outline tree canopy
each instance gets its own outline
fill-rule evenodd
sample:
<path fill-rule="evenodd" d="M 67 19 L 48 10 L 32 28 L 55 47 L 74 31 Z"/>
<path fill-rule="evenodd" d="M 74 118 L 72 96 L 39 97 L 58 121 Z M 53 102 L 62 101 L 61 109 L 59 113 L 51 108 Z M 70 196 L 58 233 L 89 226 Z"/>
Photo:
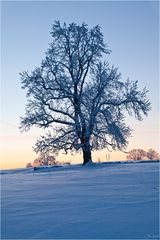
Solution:
<path fill-rule="evenodd" d="M 160 156 L 158 152 L 157 152 L 153 149 L 149 149 L 146 153 L 147 158 L 151 160 L 156 160 L 160 159 Z"/>
<path fill-rule="evenodd" d="M 150 103 L 146 97 L 147 91 L 145 87 L 142 91 L 138 91 L 138 81 L 121 80 L 121 75 L 118 70 L 114 65 L 110 65 L 108 61 L 102 61 L 106 56 L 111 53 L 104 41 L 100 26 L 98 25 L 90 29 L 86 23 L 79 25 L 75 23 L 67 24 L 65 23 L 61 25 L 58 20 L 53 24 L 51 33 L 52 41 L 40 66 L 30 73 L 27 71 L 21 73 L 22 88 L 27 89 L 27 96 L 28 100 L 25 117 L 21 118 L 21 130 L 28 130 L 33 126 L 47 129 L 47 133 L 38 140 L 35 147 L 35 151 L 44 153 L 49 152 L 56 154 L 61 150 L 67 151 L 77 151 L 82 150 L 84 164 L 92 160 L 91 151 L 106 148 L 110 148 L 122 150 L 127 146 L 128 140 L 127 140 L 131 133 L 130 127 L 126 126 L 125 121 L 126 112 L 130 115 L 134 115 L 136 119 L 142 120 L 142 116 L 147 114 L 150 109 Z"/>

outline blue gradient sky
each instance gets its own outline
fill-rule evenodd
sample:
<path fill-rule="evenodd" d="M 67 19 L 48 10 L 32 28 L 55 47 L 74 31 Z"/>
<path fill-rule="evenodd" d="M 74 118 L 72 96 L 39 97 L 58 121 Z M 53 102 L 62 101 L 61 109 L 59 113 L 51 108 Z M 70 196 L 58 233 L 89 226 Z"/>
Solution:
<path fill-rule="evenodd" d="M 158 48 L 159 50 L 158 41 L 159 32 L 158 21 L 158 2 L 148 1 L 96 1 L 80 2 L 66 1 L 62 2 L 32 1 L 2 1 L 2 36 L 1 40 L 2 44 L 2 61 L 1 65 L 2 69 L 1 98 L 1 152 L 2 162 L 1 167 L 6 168 L 23 167 L 28 162 L 32 162 L 36 156 L 32 150 L 32 146 L 39 135 L 40 131 L 35 129 L 21 135 L 18 128 L 20 116 L 24 114 L 26 99 L 24 90 L 21 89 L 19 73 L 24 70 L 32 70 L 39 65 L 44 56 L 49 44 L 51 40 L 50 32 L 52 24 L 56 19 L 68 23 L 73 22 L 80 23 L 85 22 L 91 27 L 98 24 L 101 26 L 105 41 L 112 51 L 107 60 L 114 64 L 118 67 L 124 81 L 128 77 L 133 80 L 139 80 L 139 86 L 141 90 L 145 85 L 149 90 L 148 96 L 152 104 L 152 110 L 142 123 L 127 117 L 127 123 L 135 130 L 129 144 L 128 150 L 136 147 L 147 149 L 152 147 L 159 151 L 159 132 L 158 119 L 159 103 Z M 111 154 L 113 160 L 125 158 L 123 154 L 117 152 Z M 99 157 L 105 161 L 106 150 L 94 155 L 95 161 Z M 79 159 L 79 156 L 72 157 L 68 156 L 67 159 Z"/>

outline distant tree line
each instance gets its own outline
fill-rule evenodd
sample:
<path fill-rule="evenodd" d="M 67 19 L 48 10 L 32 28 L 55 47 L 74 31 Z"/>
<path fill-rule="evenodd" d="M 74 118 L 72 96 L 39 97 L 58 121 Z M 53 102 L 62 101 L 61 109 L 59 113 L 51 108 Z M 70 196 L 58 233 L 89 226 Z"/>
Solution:
<path fill-rule="evenodd" d="M 145 151 L 142 149 L 134 149 L 129 151 L 127 157 L 125 157 L 129 160 L 141 160 L 145 159 L 152 160 L 156 160 L 160 159 L 160 157 L 159 153 L 152 149 L 147 150 L 149 151 Z"/>

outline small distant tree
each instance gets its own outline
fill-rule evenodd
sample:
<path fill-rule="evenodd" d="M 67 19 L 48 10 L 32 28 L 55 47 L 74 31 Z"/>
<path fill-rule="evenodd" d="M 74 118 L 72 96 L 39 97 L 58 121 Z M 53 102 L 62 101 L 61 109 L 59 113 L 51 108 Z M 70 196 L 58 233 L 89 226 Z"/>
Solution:
<path fill-rule="evenodd" d="M 32 164 L 31 163 L 27 163 L 26 166 L 26 168 L 28 168 L 32 167 Z"/>
<path fill-rule="evenodd" d="M 154 151 L 156 150 L 150 149 L 149 149 L 146 154 L 147 158 L 151 160 L 158 160 L 160 157 L 158 153 L 159 152 Z"/>
<path fill-rule="evenodd" d="M 147 91 L 145 88 L 141 91 L 138 90 L 138 82 L 129 80 L 125 81 L 121 81 L 121 75 L 116 67 L 112 66 L 107 62 L 103 62 L 102 57 L 111 53 L 104 41 L 100 26 L 96 26 L 90 29 L 88 28 L 87 24 L 78 25 L 75 23 L 61 25 L 59 21 L 56 21 L 52 28 L 51 35 L 53 40 L 40 67 L 31 72 L 30 74 L 26 71 L 21 74 L 22 88 L 27 89 L 27 93 L 28 103 L 26 109 L 26 116 L 21 119 L 21 130 L 29 130 L 33 125 L 48 130 L 46 135 L 41 137 L 36 143 L 35 152 L 40 153 L 50 152 L 57 155 L 60 150 L 69 151 L 77 151 L 82 150 L 83 154 L 83 165 L 92 160 L 91 151 L 110 147 L 114 149 L 122 150 L 126 148 L 131 130 L 125 123 L 126 112 L 130 115 L 134 115 L 138 120 L 142 120 L 142 116 L 147 114 L 150 109 L 150 103 L 146 98 Z"/>
<path fill-rule="evenodd" d="M 34 168 L 36 166 L 48 166 L 57 165 L 58 163 L 58 161 L 54 158 L 56 157 L 50 156 L 46 155 L 48 156 L 42 155 L 41 156 L 35 159 L 33 163 Z"/>
<path fill-rule="evenodd" d="M 128 160 L 141 160 L 145 158 L 146 156 L 146 152 L 142 149 L 134 149 L 130 151 L 129 150 L 127 157 Z"/>

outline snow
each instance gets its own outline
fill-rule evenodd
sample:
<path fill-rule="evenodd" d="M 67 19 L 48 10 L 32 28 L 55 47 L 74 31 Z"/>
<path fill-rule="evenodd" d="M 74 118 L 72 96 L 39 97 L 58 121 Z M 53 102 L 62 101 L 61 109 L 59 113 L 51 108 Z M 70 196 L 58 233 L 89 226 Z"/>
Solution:
<path fill-rule="evenodd" d="M 33 168 L 8 171 L 2 171 L 2 239 L 100 239 L 158 239 L 158 175 L 159 165 L 156 161 L 152 163 L 140 163 L 124 164 L 116 163 L 105 164 L 101 163 L 83 167 L 79 165 L 56 168 L 52 168 L 52 171 L 46 168 L 34 172 Z"/>

